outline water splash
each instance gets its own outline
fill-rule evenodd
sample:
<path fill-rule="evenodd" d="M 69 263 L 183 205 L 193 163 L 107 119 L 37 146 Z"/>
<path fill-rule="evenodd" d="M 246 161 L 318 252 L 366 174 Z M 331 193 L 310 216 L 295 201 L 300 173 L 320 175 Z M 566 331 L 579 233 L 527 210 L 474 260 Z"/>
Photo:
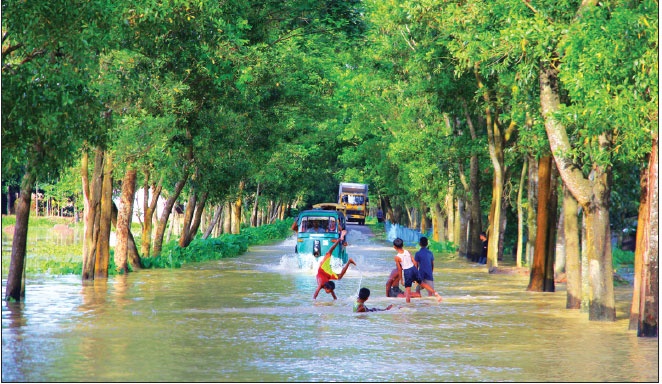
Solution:
<path fill-rule="evenodd" d="M 286 273 L 299 272 L 311 272 L 316 271 L 322 258 L 317 258 L 310 253 L 289 253 L 281 256 L 279 263 L 274 269 L 280 272 Z"/>

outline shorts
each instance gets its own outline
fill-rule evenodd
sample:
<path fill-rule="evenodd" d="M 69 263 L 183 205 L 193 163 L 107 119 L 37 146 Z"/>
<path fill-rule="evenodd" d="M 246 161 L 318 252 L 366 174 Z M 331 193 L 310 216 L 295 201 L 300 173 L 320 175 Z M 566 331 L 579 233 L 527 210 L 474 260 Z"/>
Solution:
<path fill-rule="evenodd" d="M 388 298 L 389 297 L 398 297 L 398 294 L 404 294 L 404 292 L 398 287 L 397 286 L 395 287 L 392 286 L 389 290 Z"/>
<path fill-rule="evenodd" d="M 412 285 L 414 281 L 420 284 L 420 279 L 418 275 L 418 271 L 416 267 L 412 267 L 403 271 L 404 279 L 404 284 L 405 288 L 409 287 L 409 289 Z"/>
<path fill-rule="evenodd" d="M 422 289 L 420 284 L 422 284 L 424 283 L 434 290 L 434 284 L 433 280 L 422 280 L 419 284 L 416 289 L 416 292 L 420 292 L 421 290 Z M 427 292 L 431 295 L 433 293 L 429 292 Z M 424 287 L 423 289 L 425 289 Z"/>

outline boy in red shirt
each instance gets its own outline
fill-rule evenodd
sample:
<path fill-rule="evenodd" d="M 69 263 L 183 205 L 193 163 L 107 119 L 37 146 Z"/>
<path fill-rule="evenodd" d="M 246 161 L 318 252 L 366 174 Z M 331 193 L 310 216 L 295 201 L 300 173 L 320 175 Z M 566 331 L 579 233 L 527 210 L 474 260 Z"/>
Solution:
<path fill-rule="evenodd" d="M 332 280 L 340 280 L 346 272 L 350 264 L 356 265 L 353 259 L 349 259 L 347 264 L 345 264 L 340 274 L 335 274 L 332 270 L 330 263 L 331 256 L 334 249 L 339 244 L 341 240 L 330 240 L 334 243 L 325 255 L 318 269 L 317 277 L 317 282 L 318 286 L 314 294 L 313 299 L 316 299 L 320 290 L 324 288 L 325 292 L 331 294 L 335 301 L 337 298 L 334 292 L 335 284 Z"/>

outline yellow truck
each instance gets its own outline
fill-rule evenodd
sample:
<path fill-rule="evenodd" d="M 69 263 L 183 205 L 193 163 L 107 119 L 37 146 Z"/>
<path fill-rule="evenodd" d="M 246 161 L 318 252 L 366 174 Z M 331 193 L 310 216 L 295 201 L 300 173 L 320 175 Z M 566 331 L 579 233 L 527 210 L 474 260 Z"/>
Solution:
<path fill-rule="evenodd" d="M 365 225 L 365 220 L 368 213 L 368 206 L 369 202 L 368 195 L 368 184 L 352 183 L 340 183 L 338 195 L 338 203 L 344 206 L 347 220 L 357 222 L 361 225 Z"/>

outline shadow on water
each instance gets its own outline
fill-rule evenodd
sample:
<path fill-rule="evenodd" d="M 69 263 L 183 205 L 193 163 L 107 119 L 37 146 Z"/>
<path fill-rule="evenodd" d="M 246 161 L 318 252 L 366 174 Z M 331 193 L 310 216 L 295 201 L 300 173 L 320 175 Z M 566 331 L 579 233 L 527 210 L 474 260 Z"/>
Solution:
<path fill-rule="evenodd" d="M 406 304 L 403 299 L 385 298 L 384 284 L 394 264 L 391 244 L 366 236 L 364 228 L 350 227 L 348 254 L 357 262 L 337 284 L 337 302 L 323 292 L 313 301 L 318 260 L 311 255 L 294 255 L 294 238 L 273 246 L 254 247 L 241 257 L 191 265 L 175 270 L 148 270 L 82 285 L 78 276 L 29 278 L 25 304 L 2 304 L 2 381 L 186 381 L 514 381 L 519 382 L 658 381 L 658 339 L 641 339 L 627 329 L 628 293 L 621 291 L 618 322 L 610 323 L 588 322 L 586 314 L 565 310 L 565 290 L 560 284 L 556 293 L 533 294 L 525 291 L 528 277 L 517 275 L 488 275 L 483 267 L 436 254 L 435 287 L 445 299 L 441 304 L 426 296 Z M 368 307 L 396 306 L 392 311 L 357 314 L 351 312 L 358 289 L 363 286 L 372 291 Z"/>

